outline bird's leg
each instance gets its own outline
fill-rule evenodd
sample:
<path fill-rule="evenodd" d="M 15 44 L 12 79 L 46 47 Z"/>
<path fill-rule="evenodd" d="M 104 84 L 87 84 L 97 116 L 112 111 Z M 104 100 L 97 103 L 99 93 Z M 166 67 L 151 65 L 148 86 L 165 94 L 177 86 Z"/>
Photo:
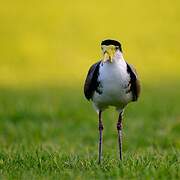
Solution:
<path fill-rule="evenodd" d="M 103 129 L 102 116 L 102 112 L 100 109 L 99 114 L 99 158 L 98 163 L 100 164 L 101 163 L 102 151 L 102 133 Z"/>
<path fill-rule="evenodd" d="M 117 124 L 118 137 L 119 149 L 120 160 L 122 160 L 122 116 L 123 112 L 122 111 L 119 115 L 118 121 Z"/>

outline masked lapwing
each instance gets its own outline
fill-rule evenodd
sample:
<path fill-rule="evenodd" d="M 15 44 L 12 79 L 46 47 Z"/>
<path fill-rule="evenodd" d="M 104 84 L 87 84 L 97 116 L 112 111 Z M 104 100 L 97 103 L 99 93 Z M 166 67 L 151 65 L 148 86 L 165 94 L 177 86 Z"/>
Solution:
<path fill-rule="evenodd" d="M 91 66 L 87 75 L 84 86 L 84 92 L 85 96 L 88 100 L 92 100 L 93 104 L 95 108 L 98 113 L 99 121 L 99 157 L 98 162 L 101 163 L 102 153 L 102 135 L 103 127 L 102 116 L 102 112 L 110 106 L 114 106 L 119 114 L 117 124 L 119 151 L 120 160 L 122 160 L 122 117 L 124 109 L 128 103 L 133 101 L 137 101 L 140 94 L 140 83 L 138 78 L 137 73 L 133 66 L 127 63 L 124 59 L 122 50 L 121 43 L 115 40 L 108 39 L 101 42 L 101 47 L 103 55 L 103 59 L 99 61 Z"/>

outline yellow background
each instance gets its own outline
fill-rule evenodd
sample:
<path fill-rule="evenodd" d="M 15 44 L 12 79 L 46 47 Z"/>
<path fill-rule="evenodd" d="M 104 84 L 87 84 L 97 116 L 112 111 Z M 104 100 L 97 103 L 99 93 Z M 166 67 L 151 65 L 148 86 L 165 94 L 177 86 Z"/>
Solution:
<path fill-rule="evenodd" d="M 134 1 L 126 0 L 100 0 L 82 1 L 84 0 L 68 1 L 55 0 L 49 1 L 35 1 L 9 0 L 1 2 L 0 9 L 0 86 L 31 86 L 44 84 L 46 85 L 53 84 L 57 85 L 72 84 L 81 85 L 91 64 L 95 62 L 101 58 L 100 42 L 107 38 L 111 38 L 121 41 L 125 59 L 130 63 L 135 65 L 139 73 L 143 83 L 167 83 L 180 80 L 180 2 L 177 0 L 153 0 L 149 1 L 139 0 Z"/>

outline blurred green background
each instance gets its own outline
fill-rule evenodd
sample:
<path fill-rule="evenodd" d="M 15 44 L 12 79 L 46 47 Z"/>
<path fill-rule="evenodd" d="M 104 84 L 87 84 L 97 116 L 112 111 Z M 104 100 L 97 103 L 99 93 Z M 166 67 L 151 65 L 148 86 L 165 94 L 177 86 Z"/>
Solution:
<path fill-rule="evenodd" d="M 86 1 L 80 0 L 72 1 L 50 0 L 39 1 L 7 0 L 0 3 L 0 138 L 0 179 L 60 179 L 110 179 L 180 179 L 179 163 L 180 159 L 180 113 L 179 108 L 180 90 L 180 50 L 179 46 L 180 40 L 180 0 L 154 0 L 148 1 L 138 0 L 134 1 L 126 0 L 97 0 Z M 85 100 L 83 93 L 83 86 L 85 77 L 90 66 L 101 58 L 100 42 L 108 37 L 121 41 L 125 59 L 137 68 L 142 84 L 142 92 L 138 103 L 129 105 L 125 112 L 123 128 L 123 162 L 118 161 L 116 122 L 117 122 L 117 115 L 112 109 L 108 110 L 103 114 L 104 126 L 103 162 L 101 166 L 97 166 L 98 144 L 98 130 L 97 115 L 89 102 Z"/>
<path fill-rule="evenodd" d="M 26 1 L 18 0 L 16 1 L 9 0 L 1 2 L 0 13 L 0 85 L 15 85 L 28 86 L 40 84 L 57 84 L 61 85 L 63 81 L 70 84 L 73 82 L 78 86 L 84 79 L 89 66 L 101 58 L 100 43 L 103 39 L 112 38 L 122 41 L 125 59 L 129 62 L 135 65 L 144 83 L 157 82 L 168 83 L 167 79 L 171 81 L 177 81 L 180 77 L 180 57 L 179 48 L 180 36 L 179 32 L 180 26 L 180 5 L 178 0 L 168 1 L 170 0 L 146 1 L 141 0 L 135 1 L 122 1 L 116 0 L 108 1 L 104 0 L 98 1 L 93 0 L 89 1 L 84 1 L 80 0 L 74 1 L 59 1 L 55 0 L 51 1 Z"/>

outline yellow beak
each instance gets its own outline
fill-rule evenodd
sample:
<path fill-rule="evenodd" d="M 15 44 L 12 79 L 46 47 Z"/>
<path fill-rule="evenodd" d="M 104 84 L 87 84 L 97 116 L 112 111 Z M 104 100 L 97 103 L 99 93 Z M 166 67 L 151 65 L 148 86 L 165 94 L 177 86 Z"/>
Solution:
<path fill-rule="evenodd" d="M 104 62 L 108 60 L 112 63 L 114 54 L 115 54 L 115 46 L 111 45 L 105 47 L 105 51 L 103 55 L 103 60 Z"/>

